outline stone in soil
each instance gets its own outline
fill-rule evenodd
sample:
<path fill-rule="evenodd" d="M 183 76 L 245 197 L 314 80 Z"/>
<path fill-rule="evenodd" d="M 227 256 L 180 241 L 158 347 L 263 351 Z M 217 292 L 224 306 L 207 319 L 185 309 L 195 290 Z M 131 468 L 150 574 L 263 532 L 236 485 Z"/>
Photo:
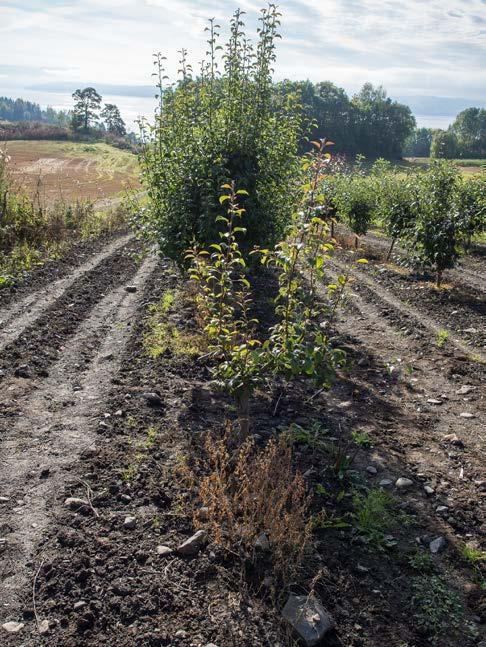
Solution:
<path fill-rule="evenodd" d="M 133 285 L 127 285 L 125 288 L 126 292 L 130 293 L 134 293 L 137 292 L 137 287 Z"/>
<path fill-rule="evenodd" d="M 143 394 L 143 396 L 150 407 L 160 407 L 163 405 L 163 401 L 160 395 L 154 392 L 147 392 Z"/>
<path fill-rule="evenodd" d="M 44 635 L 46 635 L 49 631 L 50 627 L 49 622 L 46 618 L 39 623 L 38 628 L 39 634 Z"/>
<path fill-rule="evenodd" d="M 438 514 L 442 514 L 447 512 L 448 510 L 448 506 L 440 505 L 441 506 L 437 506 L 436 511 Z"/>
<path fill-rule="evenodd" d="M 69 497 L 64 501 L 64 505 L 71 510 L 76 511 L 86 510 L 89 506 L 88 501 L 84 499 L 73 497 Z"/>
<path fill-rule="evenodd" d="M 182 555 L 192 556 L 198 553 L 201 549 L 206 539 L 206 532 L 203 530 L 199 530 L 192 536 L 184 542 L 177 548 L 177 552 Z"/>
<path fill-rule="evenodd" d="M 158 545 L 156 549 L 157 554 L 162 557 L 167 556 L 173 553 L 173 549 L 167 546 L 163 545 Z"/>
<path fill-rule="evenodd" d="M 15 377 L 25 378 L 29 378 L 31 375 L 30 369 L 29 365 L 25 364 L 26 365 L 21 365 L 16 368 L 14 373 Z"/>
<path fill-rule="evenodd" d="M 371 465 L 369 466 L 367 466 L 366 471 L 371 474 L 374 475 L 378 474 L 377 473 L 377 468 Z"/>
<path fill-rule="evenodd" d="M 255 541 L 255 548 L 258 550 L 262 551 L 266 551 L 270 550 L 270 541 L 266 533 L 262 532 L 257 538 Z"/>
<path fill-rule="evenodd" d="M 9 498 L 8 497 L 0 496 L 0 503 L 5 503 L 9 501 Z"/>
<path fill-rule="evenodd" d="M 132 516 L 126 516 L 124 520 L 123 527 L 126 529 L 131 530 L 135 528 L 136 526 L 136 518 Z"/>
<path fill-rule="evenodd" d="M 468 412 L 461 412 L 460 415 L 461 419 L 462 418 L 468 419 L 475 418 L 475 414 Z"/>
<path fill-rule="evenodd" d="M 398 489 L 406 489 L 412 487 L 415 483 L 410 479 L 403 477 L 399 477 L 401 478 L 398 478 L 395 484 Z"/>
<path fill-rule="evenodd" d="M 382 487 L 391 487 L 393 483 L 394 482 L 390 479 L 382 479 L 381 481 L 380 479 L 379 485 Z"/>
<path fill-rule="evenodd" d="M 23 623 L 12 621 L 3 624 L 2 627 L 6 632 L 11 633 L 19 633 L 23 628 L 25 626 L 24 623 Z"/>
<path fill-rule="evenodd" d="M 291 594 L 286 604 L 282 611 L 282 615 L 294 629 L 306 646 L 311 647 L 318 644 L 322 640 L 326 633 L 334 627 L 334 621 L 332 617 L 323 607 L 319 600 L 314 596 L 299 596 Z"/>
<path fill-rule="evenodd" d="M 475 390 L 475 387 L 470 385 L 463 385 L 461 388 L 456 391 L 456 394 L 459 395 L 466 395 Z"/>
<path fill-rule="evenodd" d="M 431 554 L 436 554 L 441 551 L 445 549 L 447 542 L 445 538 L 443 537 L 438 537 L 430 542 L 429 546 Z"/>
<path fill-rule="evenodd" d="M 424 490 L 427 495 L 427 496 L 431 496 L 434 494 L 435 490 L 430 486 L 426 485 L 425 487 L 424 485 Z"/>

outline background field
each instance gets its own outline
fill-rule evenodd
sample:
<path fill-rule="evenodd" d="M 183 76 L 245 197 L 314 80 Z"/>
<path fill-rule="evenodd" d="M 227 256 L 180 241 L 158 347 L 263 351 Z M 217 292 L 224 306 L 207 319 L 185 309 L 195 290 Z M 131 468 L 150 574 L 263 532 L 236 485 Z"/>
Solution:
<path fill-rule="evenodd" d="M 2 146 L 10 157 L 9 167 L 15 181 L 19 184 L 32 196 L 37 194 L 48 204 L 61 198 L 69 202 L 79 199 L 90 199 L 95 201 L 118 195 L 127 188 L 135 188 L 139 186 L 137 157 L 133 153 L 113 147 L 105 143 L 66 142 L 52 141 L 21 141 L 6 141 Z"/>

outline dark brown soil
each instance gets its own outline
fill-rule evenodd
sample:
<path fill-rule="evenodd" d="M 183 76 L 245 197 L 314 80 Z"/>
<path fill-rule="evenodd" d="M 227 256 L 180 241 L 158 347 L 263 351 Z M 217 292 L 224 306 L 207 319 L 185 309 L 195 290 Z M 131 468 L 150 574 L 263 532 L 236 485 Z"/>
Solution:
<path fill-rule="evenodd" d="M 476 306 L 478 291 L 467 292 L 461 305 L 459 287 L 439 294 L 426 282 L 419 289 L 410 277 L 373 263 L 356 274 L 347 305 L 336 323 L 336 343 L 347 351 L 349 362 L 329 391 L 319 391 L 303 380 L 284 391 L 275 414 L 279 390 L 274 383 L 257 393 L 252 403 L 252 430 L 260 444 L 294 422 L 306 428 L 317 421 L 326 432 L 322 452 L 301 443 L 295 447 L 295 461 L 313 493 L 312 513 L 324 510 L 329 527 L 316 529 L 298 579 L 274 590 L 261 585 L 270 572 L 268 564 L 244 565 L 236 555 L 225 553 L 211 541 L 196 557 L 159 556 L 156 549 L 161 544 L 174 548 L 195 531 L 192 511 L 197 501 L 180 467 L 200 456 L 204 433 L 223 434 L 226 420 L 235 418 L 231 401 L 212 389 L 207 363 L 168 351 L 156 360 L 148 357 L 143 346 L 149 304 L 158 301 L 166 290 L 182 283 L 167 263 L 141 271 L 122 249 L 77 282 L 1 356 L 5 373 L 0 401 L 2 465 L 16 457 L 19 467 L 7 469 L 8 479 L 0 477 L 0 495 L 11 498 L 1 508 L 0 536 L 7 539 L 0 572 L 11 595 L 0 594 L 1 623 L 15 619 L 26 624 L 17 636 L 1 635 L 5 645 L 93 645 L 270 646 L 295 644 L 278 613 L 289 592 L 315 592 L 336 620 L 336 628 L 325 644 L 333 647 L 424 647 L 433 643 L 417 625 L 412 586 L 420 572 L 409 563 L 412 556 L 429 553 L 428 541 L 442 535 L 448 542 L 445 550 L 432 558 L 435 570 L 463 600 L 467 614 L 458 631 L 445 633 L 436 644 L 446 647 L 471 646 L 480 642 L 486 622 L 480 575 L 460 554 L 465 543 L 479 546 L 484 536 L 484 430 L 482 426 L 484 365 L 473 356 L 482 350 L 477 336 L 464 334 L 463 328 L 479 325 L 482 312 Z M 391 480 L 390 526 L 382 529 L 389 543 L 371 541 L 355 528 L 353 494 L 377 488 L 382 479 Z M 193 328 L 192 304 L 185 302 L 168 316 L 182 330 Z M 79 514 L 63 507 L 66 496 L 86 497 L 89 492 L 93 508 Z M 21 363 L 33 367 L 31 379 L 12 376 L 12 369 Z M 333 468 L 337 455 L 349 455 L 351 464 L 339 474 Z M 451 339 L 438 348 L 435 326 L 451 330 Z M 150 407 L 143 393 L 156 391 L 162 396 L 162 407 Z M 137 271 L 138 288 L 129 301 L 122 293 Z M 357 446 L 352 432 L 367 432 L 372 447 Z M 414 486 L 402 491 L 393 486 L 398 477 L 411 478 Z M 34 615 L 50 622 L 47 635 L 39 635 Z M 340 270 L 344 252 L 331 267 L 330 279 Z M 123 528 L 127 515 L 135 517 L 134 529 Z M 457 393 L 464 385 L 473 387 L 466 395 Z M 466 621 L 474 626 L 477 637 L 471 637 Z M 430 485 L 435 492 L 427 496 L 423 486 Z M 358 279 L 364 271 L 371 284 Z M 453 321 L 452 308 L 462 311 Z"/>

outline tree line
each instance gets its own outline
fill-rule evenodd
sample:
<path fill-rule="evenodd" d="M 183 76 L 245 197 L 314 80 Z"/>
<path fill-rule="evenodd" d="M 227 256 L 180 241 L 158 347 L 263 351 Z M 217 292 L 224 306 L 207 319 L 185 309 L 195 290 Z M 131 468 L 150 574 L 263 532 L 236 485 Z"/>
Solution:
<path fill-rule="evenodd" d="M 275 85 L 276 103 L 282 104 L 289 93 L 296 94 L 301 104 L 301 111 L 311 127 L 307 131 L 312 139 L 319 139 L 332 135 L 335 152 L 353 156 L 359 153 L 371 157 L 400 158 L 405 140 L 413 133 L 416 124 L 415 119 L 409 107 L 391 99 L 382 85 L 377 87 L 367 82 L 356 95 L 349 97 L 345 90 L 328 81 L 320 82 L 315 84 L 309 81 L 291 81 L 287 80 Z M 307 143 L 302 140 L 301 147 L 303 151 L 307 149 Z"/>
<path fill-rule="evenodd" d="M 82 89 L 78 89 L 73 93 L 74 105 L 72 110 L 66 111 L 58 111 L 49 106 L 43 110 L 39 104 L 21 99 L 13 99 L 6 97 L 0 97 L 0 119 L 13 122 L 32 122 L 48 124 L 62 128 L 70 128 L 76 132 L 87 133 L 91 130 L 101 130 L 123 138 L 127 134 L 126 126 L 119 109 L 115 104 L 107 103 L 102 107 L 102 97 L 92 86 Z"/>
<path fill-rule="evenodd" d="M 20 122 L 29 121 L 54 125 L 64 127 L 69 123 L 70 115 L 68 111 L 58 111 L 49 106 L 43 110 L 39 104 L 19 98 L 13 99 L 6 97 L 0 97 L 0 119 L 15 122 Z"/>
<path fill-rule="evenodd" d="M 472 107 L 461 111 L 447 130 L 424 128 L 415 129 L 407 139 L 404 148 L 404 155 L 409 156 L 451 159 L 459 158 L 470 159 L 486 159 L 486 109 Z"/>

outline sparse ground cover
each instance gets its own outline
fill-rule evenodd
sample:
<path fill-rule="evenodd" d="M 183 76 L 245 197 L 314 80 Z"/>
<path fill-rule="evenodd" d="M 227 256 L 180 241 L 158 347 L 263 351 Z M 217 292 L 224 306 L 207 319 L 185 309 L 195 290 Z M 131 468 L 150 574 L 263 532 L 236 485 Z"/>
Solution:
<path fill-rule="evenodd" d="M 236 415 L 231 398 L 214 391 L 203 348 L 197 361 L 193 349 L 165 344 L 163 351 L 154 333 L 155 320 L 188 339 L 198 333 L 192 297 L 169 263 L 139 266 L 137 246 L 122 240 L 85 273 L 60 265 L 57 279 L 74 278 L 43 312 L 24 310 L 26 329 L 1 350 L 2 496 L 3 571 L 2 621 L 15 619 L 23 622 L 22 639 L 29 644 L 100 644 L 113 639 L 119 644 L 216 645 L 268 645 L 293 643 L 278 610 L 286 597 L 265 551 L 246 564 L 208 537 L 208 545 L 187 557 L 174 550 L 199 527 L 205 527 L 198 490 L 207 473 L 204 435 L 218 439 Z M 381 250 L 369 248 L 369 265 L 352 271 L 367 274 L 372 286 L 354 277 L 346 307 L 334 324 L 339 345 L 347 351 L 348 363 L 329 392 L 316 390 L 307 380 L 298 380 L 281 396 L 278 387 L 256 391 L 252 407 L 253 432 L 259 449 L 288 430 L 293 438 L 294 460 L 312 495 L 313 530 L 298 576 L 298 591 L 314 590 L 336 620 L 336 629 L 327 643 L 334 646 L 475 645 L 484 623 L 484 563 L 481 550 L 484 447 L 482 433 L 484 364 L 473 358 L 481 349 L 477 334 L 464 335 L 470 354 L 457 349 L 452 338 L 437 346 L 435 329 L 418 325 L 423 313 L 450 330 L 448 318 L 426 297 L 410 311 L 405 291 L 395 290 L 401 276 L 375 258 Z M 20 295 L 5 293 L 0 316 L 3 321 L 38 294 L 35 282 Z M 64 507 L 66 497 L 88 498 L 93 507 L 77 512 Z M 36 573 L 35 600 L 39 622 L 49 620 L 48 634 L 40 635 L 33 615 L 31 586 Z M 263 278 L 257 310 L 261 319 L 270 312 Z M 443 537 L 438 553 L 431 553 L 430 542 Z M 437 293 L 432 283 L 422 287 L 429 297 Z M 341 250 L 334 262 L 344 262 L 348 252 Z M 475 304 L 461 306 L 472 316 Z M 18 644 L 6 634 L 4 644 Z M 46 283 L 43 300 L 53 287 Z M 479 286 L 474 295 L 485 298 Z"/>
<path fill-rule="evenodd" d="M 486 160 L 482 159 L 455 159 L 453 162 L 459 166 L 464 174 L 469 175 L 484 172 L 486 171 Z M 398 164 L 407 168 L 421 168 L 426 167 L 431 163 L 431 158 L 411 157 Z"/>
<path fill-rule="evenodd" d="M 31 197 L 39 196 L 44 203 L 51 204 L 59 200 L 70 201 L 88 199 L 95 202 L 102 199 L 117 196 L 127 189 L 135 189 L 139 186 L 137 157 L 133 153 L 113 147 L 105 143 L 46 141 L 9 141 L 1 143 L 1 148 L 5 149 L 10 159 L 9 165 L 14 178 L 22 188 L 26 190 Z"/>

